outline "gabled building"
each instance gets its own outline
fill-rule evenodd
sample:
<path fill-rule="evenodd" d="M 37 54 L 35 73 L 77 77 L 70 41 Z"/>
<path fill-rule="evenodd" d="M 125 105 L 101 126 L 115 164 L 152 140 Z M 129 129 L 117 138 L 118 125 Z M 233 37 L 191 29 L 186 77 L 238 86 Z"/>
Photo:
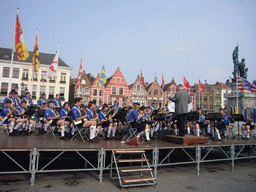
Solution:
<path fill-rule="evenodd" d="M 178 86 L 175 81 L 174 78 L 173 78 L 171 82 L 167 84 L 165 84 L 164 89 L 164 98 L 165 104 L 168 104 L 170 102 L 169 97 L 174 97 L 175 94 L 178 90 Z M 190 100 L 192 104 L 192 108 L 190 108 L 190 110 L 194 110 L 196 109 L 195 104 L 195 94 L 192 88 L 190 87 L 188 91 L 190 95 Z"/>
<path fill-rule="evenodd" d="M 104 102 L 104 95 L 105 89 L 105 85 L 104 85 L 101 87 L 99 87 L 100 74 L 99 73 L 92 83 L 91 87 L 91 91 L 90 98 L 91 96 L 91 101 L 95 101 L 93 102 L 97 105 L 99 105 L 100 102 Z"/>
<path fill-rule="evenodd" d="M 138 75 L 134 83 L 128 86 L 130 90 L 131 94 L 131 97 L 130 102 L 132 106 L 134 102 L 135 103 L 140 103 L 141 106 L 145 106 L 147 105 L 146 100 L 146 90 L 144 85 L 140 84 L 141 80 L 140 76 Z"/>
<path fill-rule="evenodd" d="M 39 98 L 41 98 L 42 94 L 45 93 L 48 99 L 53 99 L 58 92 L 62 101 L 68 101 L 69 97 L 69 91 L 70 73 L 72 68 L 67 65 L 60 57 L 58 63 L 57 77 L 50 78 L 49 82 L 45 82 L 44 77 L 52 62 L 56 54 L 39 53 L 40 67 L 35 74 L 32 63 L 33 52 L 29 51 L 29 57 L 24 61 L 19 61 L 17 57 L 17 52 L 14 53 L 13 66 L 11 66 L 11 61 L 12 49 L 0 48 L 0 85 L 1 97 L 3 98 L 7 96 L 7 92 L 15 89 L 19 95 L 24 95 L 27 90 L 32 94 L 33 103 L 36 103 Z"/>
<path fill-rule="evenodd" d="M 127 84 L 121 71 L 119 67 L 118 67 L 114 74 L 109 78 L 108 78 L 105 86 L 104 97 L 104 103 L 106 103 L 109 105 L 113 105 L 113 102 L 116 100 L 120 107 L 121 105 L 125 103 L 126 105 L 130 105 L 130 99 L 131 93 Z"/>
<path fill-rule="evenodd" d="M 159 108 L 163 108 L 164 106 L 164 102 L 163 91 L 161 87 L 158 83 L 157 81 L 157 77 L 155 77 L 153 82 L 147 85 L 145 89 L 146 89 L 146 95 L 147 101 L 147 105 L 150 106 L 153 104 L 151 103 L 155 103 L 155 107 Z"/>
<path fill-rule="evenodd" d="M 90 73 L 86 74 L 84 70 L 81 75 L 81 80 L 79 84 L 79 89 L 76 89 L 77 83 L 77 78 L 75 78 L 71 79 L 70 86 L 70 98 L 69 100 L 70 104 L 73 104 L 72 99 L 73 101 L 75 97 L 79 97 L 78 96 L 83 98 L 83 101 L 85 105 L 89 105 L 88 104 L 91 99 L 91 88 L 93 81 L 94 83 L 95 78 Z"/>

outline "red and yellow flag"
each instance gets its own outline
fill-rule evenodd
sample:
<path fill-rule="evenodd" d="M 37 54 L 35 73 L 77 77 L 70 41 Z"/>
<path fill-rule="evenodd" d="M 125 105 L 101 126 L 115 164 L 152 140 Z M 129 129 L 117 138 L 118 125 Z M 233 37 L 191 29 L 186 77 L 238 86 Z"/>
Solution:
<path fill-rule="evenodd" d="M 35 41 L 34 50 L 32 61 L 32 63 L 34 66 L 35 74 L 36 72 L 36 70 L 40 68 L 39 54 L 38 43 L 38 35 L 36 31 L 36 37 Z"/>
<path fill-rule="evenodd" d="M 28 53 L 26 45 L 24 39 L 23 34 L 20 23 L 19 18 L 17 13 L 16 25 L 15 32 L 15 50 L 17 53 L 18 59 L 21 61 L 25 60 L 29 57 L 29 53 Z"/>

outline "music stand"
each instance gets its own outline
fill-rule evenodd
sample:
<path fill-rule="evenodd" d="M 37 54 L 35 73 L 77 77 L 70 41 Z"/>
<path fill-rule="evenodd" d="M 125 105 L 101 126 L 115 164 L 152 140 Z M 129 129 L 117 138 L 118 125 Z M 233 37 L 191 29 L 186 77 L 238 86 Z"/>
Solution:
<path fill-rule="evenodd" d="M 233 114 L 234 120 L 235 121 L 239 122 L 238 123 L 238 134 L 232 137 L 232 139 L 237 137 L 239 141 L 241 139 L 239 138 L 243 135 L 240 134 L 240 128 L 239 121 L 244 121 L 244 116 L 241 114 Z"/>

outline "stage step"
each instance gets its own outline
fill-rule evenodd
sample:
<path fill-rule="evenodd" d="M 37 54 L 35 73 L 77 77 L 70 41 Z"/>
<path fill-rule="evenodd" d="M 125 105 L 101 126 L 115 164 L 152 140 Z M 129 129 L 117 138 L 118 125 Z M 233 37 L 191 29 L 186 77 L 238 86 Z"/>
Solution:
<path fill-rule="evenodd" d="M 153 181 L 157 180 L 153 177 L 132 177 L 128 178 L 122 178 L 121 180 L 125 183 L 134 183 L 143 182 L 149 181 Z"/>
<path fill-rule="evenodd" d="M 112 150 L 112 157 L 114 161 L 111 165 L 110 172 L 110 177 L 111 179 L 118 178 L 119 180 L 120 186 L 121 188 L 128 187 L 149 186 L 156 185 L 156 178 L 153 177 L 153 171 L 151 167 L 150 166 L 149 161 L 147 158 L 144 150 Z M 139 166 L 130 164 L 130 167 L 124 166 L 123 165 L 118 163 L 136 163 L 136 162 L 142 165 Z M 117 174 L 117 177 L 113 177 L 113 170 L 115 170 Z M 123 158 L 127 158 L 128 155 L 130 159 L 121 159 Z M 129 177 L 127 175 L 131 174 L 133 173 L 134 174 Z M 115 168 L 112 167 L 112 164 L 114 164 Z M 124 167 L 119 167 L 119 166 L 123 166 Z"/>
<path fill-rule="evenodd" d="M 116 150 L 115 153 L 118 154 L 138 154 L 145 153 L 145 151 L 143 150 Z"/>
<path fill-rule="evenodd" d="M 145 168 L 119 168 L 119 171 L 122 173 L 136 172 L 145 171 L 152 171 L 152 168 L 147 168 L 149 167 Z"/>
<path fill-rule="evenodd" d="M 150 160 L 143 158 L 141 159 L 119 159 L 115 160 L 119 163 L 123 163 L 134 162 L 147 162 Z"/>

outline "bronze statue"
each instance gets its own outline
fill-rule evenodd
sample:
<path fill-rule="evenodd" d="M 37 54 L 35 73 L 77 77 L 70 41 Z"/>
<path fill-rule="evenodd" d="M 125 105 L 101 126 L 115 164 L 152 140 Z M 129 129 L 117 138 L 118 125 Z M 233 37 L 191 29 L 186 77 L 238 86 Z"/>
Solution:
<path fill-rule="evenodd" d="M 238 47 L 237 45 L 233 52 L 233 58 L 234 68 L 234 72 L 232 73 L 234 76 L 234 78 L 232 78 L 232 82 L 235 83 L 236 81 L 237 76 L 243 77 L 243 78 L 247 79 L 247 76 L 248 68 L 245 68 L 245 59 L 243 58 L 241 62 L 239 62 L 238 57 Z"/>

